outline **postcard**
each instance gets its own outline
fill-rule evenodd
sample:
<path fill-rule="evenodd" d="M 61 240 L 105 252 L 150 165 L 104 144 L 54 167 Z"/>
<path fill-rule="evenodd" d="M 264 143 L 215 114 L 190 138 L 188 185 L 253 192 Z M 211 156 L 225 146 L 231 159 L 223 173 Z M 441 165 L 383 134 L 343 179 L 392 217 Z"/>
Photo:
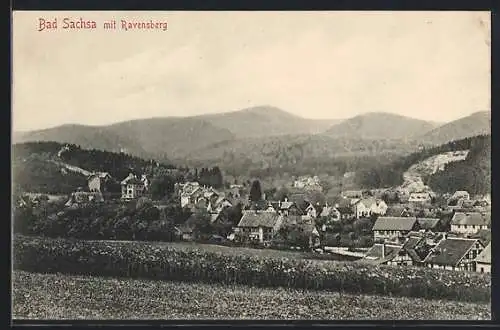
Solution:
<path fill-rule="evenodd" d="M 12 27 L 12 223 L 13 227 L 12 316 L 14 320 L 298 320 L 491 320 L 491 169 L 490 12 L 473 11 L 83 11 L 14 11 Z"/>

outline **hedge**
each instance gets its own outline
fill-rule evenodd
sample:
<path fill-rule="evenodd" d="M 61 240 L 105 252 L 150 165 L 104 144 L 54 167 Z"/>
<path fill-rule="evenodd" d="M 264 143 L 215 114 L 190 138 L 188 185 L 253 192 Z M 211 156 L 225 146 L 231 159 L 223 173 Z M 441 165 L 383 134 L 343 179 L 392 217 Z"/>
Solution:
<path fill-rule="evenodd" d="M 265 287 L 289 287 L 299 289 L 311 289 L 353 293 L 376 294 L 474 302 L 489 302 L 491 298 L 491 278 L 485 274 L 447 271 L 424 268 L 379 266 L 367 265 L 354 262 L 332 262 L 304 260 L 281 259 L 257 256 L 235 255 L 227 255 L 199 250 L 180 250 L 170 246 L 141 242 L 131 242 L 87 241 L 16 236 L 14 240 L 14 268 L 32 272 L 78 274 L 96 276 L 127 277 L 229 284 L 244 284 Z"/>

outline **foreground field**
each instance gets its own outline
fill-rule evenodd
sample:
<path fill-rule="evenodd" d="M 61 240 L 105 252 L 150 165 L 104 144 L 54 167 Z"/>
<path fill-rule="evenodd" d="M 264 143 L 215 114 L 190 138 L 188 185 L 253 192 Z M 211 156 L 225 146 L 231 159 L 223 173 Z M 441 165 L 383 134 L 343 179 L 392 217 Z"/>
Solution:
<path fill-rule="evenodd" d="M 232 255 L 201 250 L 186 250 L 156 244 L 121 242 L 104 242 L 26 237 L 17 235 L 14 239 L 14 269 L 39 273 L 60 273 L 72 275 L 103 276 L 121 278 L 136 278 L 160 280 L 201 282 L 231 285 L 241 284 L 263 287 L 305 289 L 356 294 L 380 294 L 388 296 L 395 296 L 469 302 L 487 303 L 491 302 L 491 277 L 486 274 L 463 272 L 441 271 L 426 268 L 412 267 L 397 267 L 366 265 L 358 263 L 302 260 L 253 255 Z"/>
<path fill-rule="evenodd" d="M 41 274 L 16 271 L 13 275 L 13 319 L 20 319 L 335 319 L 391 319 L 478 320 L 491 319 L 490 304 L 477 304 L 448 301 L 434 301 L 412 298 L 402 298 L 303 291 L 284 289 L 266 289 L 241 286 L 229 286 L 145 280 L 130 280 L 85 276 L 71 276 L 55 274 Z"/>
<path fill-rule="evenodd" d="M 261 249 L 245 247 L 224 246 L 213 244 L 204 244 L 193 242 L 161 242 L 139 241 L 100 240 L 100 241 L 93 240 L 88 242 L 107 242 L 114 243 L 119 242 L 121 243 L 154 246 L 158 246 L 169 247 L 177 250 L 188 251 L 200 251 L 212 253 L 218 253 L 230 256 L 250 256 L 266 258 L 284 258 L 300 260 L 302 259 L 314 261 L 320 263 L 325 261 L 348 262 L 347 258 L 339 255 L 331 254 L 320 254 L 312 252 L 298 251 L 267 249 Z"/>

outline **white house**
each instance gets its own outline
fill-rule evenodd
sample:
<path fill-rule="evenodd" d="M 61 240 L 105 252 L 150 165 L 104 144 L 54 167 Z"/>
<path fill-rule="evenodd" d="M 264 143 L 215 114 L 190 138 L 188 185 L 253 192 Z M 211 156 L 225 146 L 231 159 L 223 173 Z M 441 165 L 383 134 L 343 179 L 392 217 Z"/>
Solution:
<path fill-rule="evenodd" d="M 122 192 L 122 199 L 134 199 L 143 196 L 147 190 L 147 180 L 145 176 L 140 179 L 138 179 L 136 175 L 131 173 L 121 182 Z"/>
<path fill-rule="evenodd" d="M 259 242 L 270 241 L 275 233 L 279 230 L 281 226 L 283 221 L 283 217 L 271 212 L 267 212 L 248 210 L 243 212 L 243 216 L 238 224 L 236 231 L 241 233 L 241 234 Z"/>
<path fill-rule="evenodd" d="M 412 231 L 415 231 L 419 229 L 419 225 L 416 217 L 385 217 L 381 216 L 383 217 L 378 217 L 372 229 L 374 236 L 374 241 L 403 241 L 408 234 Z"/>
<path fill-rule="evenodd" d="M 491 219 L 491 213 L 484 213 L 474 212 L 468 213 L 460 212 L 456 212 L 451 220 L 451 232 L 463 234 L 473 234 L 477 233 L 480 229 L 488 229 L 490 225 Z"/>
<path fill-rule="evenodd" d="M 470 198 L 470 194 L 466 191 L 456 191 L 452 196 L 451 198 L 453 199 L 460 200 L 469 200 Z"/>
<path fill-rule="evenodd" d="M 412 192 L 414 193 L 410 193 L 409 197 L 408 202 L 413 203 L 426 204 L 431 202 L 432 198 L 431 194 L 428 192 Z"/>
<path fill-rule="evenodd" d="M 87 178 L 89 191 L 94 192 L 105 192 L 106 190 L 106 184 L 112 180 L 112 178 L 110 174 L 106 172 L 100 172 L 98 173 L 94 173 L 92 174 Z"/>
<path fill-rule="evenodd" d="M 478 256 L 475 260 L 476 264 L 476 271 L 482 273 L 491 273 L 491 241 Z"/>
<path fill-rule="evenodd" d="M 385 215 L 388 207 L 386 203 L 382 200 L 378 200 L 374 198 L 365 198 L 357 201 L 354 205 L 354 210 L 355 216 L 358 220 L 361 217 L 368 217 L 372 215 L 372 214 Z"/>

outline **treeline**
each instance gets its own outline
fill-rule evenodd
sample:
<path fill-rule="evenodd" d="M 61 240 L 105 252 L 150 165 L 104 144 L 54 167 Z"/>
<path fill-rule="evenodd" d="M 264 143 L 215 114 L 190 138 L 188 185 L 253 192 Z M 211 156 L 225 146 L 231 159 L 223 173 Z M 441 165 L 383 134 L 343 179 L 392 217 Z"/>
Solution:
<path fill-rule="evenodd" d="M 72 192 L 78 187 L 84 187 L 88 184 L 86 177 L 80 174 L 72 172 L 63 172 L 59 166 L 41 159 L 33 158 L 25 161 L 19 161 L 13 160 L 13 189 L 28 192 L 36 192 L 50 194 L 67 194 Z"/>
<path fill-rule="evenodd" d="M 113 193 L 121 190 L 119 183 L 131 172 L 138 175 L 146 174 L 151 181 L 151 198 L 158 199 L 170 198 L 174 190 L 175 183 L 181 183 L 187 180 L 200 182 L 200 184 L 219 188 L 223 187 L 223 174 L 219 167 L 192 169 L 185 167 L 176 167 L 168 163 L 146 160 L 126 154 L 92 149 L 83 149 L 78 145 L 53 142 L 29 142 L 14 145 L 12 149 L 14 176 L 14 184 L 19 190 L 52 194 L 63 193 L 69 193 L 80 187 L 87 187 L 87 181 L 84 175 L 64 169 L 56 163 L 58 161 L 81 168 L 90 172 L 107 172 L 114 178 Z"/>
<path fill-rule="evenodd" d="M 436 147 L 426 148 L 419 151 L 392 161 L 388 160 L 373 163 L 369 166 L 361 170 L 356 173 L 356 181 L 359 186 L 363 188 L 381 188 L 399 185 L 403 183 L 403 173 L 414 164 L 436 155 L 443 153 L 464 150 L 471 150 L 472 154 L 468 156 L 469 161 L 465 165 L 459 165 L 458 169 L 453 173 L 447 174 L 449 170 L 457 166 L 451 163 L 444 172 L 438 173 L 435 178 L 431 179 L 435 185 L 443 185 L 443 182 L 450 179 L 445 179 L 447 175 L 455 181 L 456 175 L 467 168 L 473 172 L 471 175 L 481 175 L 477 170 L 480 166 L 477 162 L 479 158 L 473 155 L 479 154 L 483 155 L 483 159 L 489 164 L 489 158 L 485 158 L 489 152 L 491 135 L 479 135 L 476 136 L 450 142 Z M 457 185 L 471 187 L 471 182 L 470 180 Z M 481 188 L 484 185 L 480 184 Z M 440 184 L 435 182 L 441 182 Z"/>
<path fill-rule="evenodd" d="M 191 176 L 192 181 L 197 181 L 201 185 L 211 186 L 215 188 L 221 188 L 224 184 L 222 172 L 218 166 L 211 168 L 206 168 L 204 167 L 199 170 L 195 168 L 195 172 L 193 176 Z"/>
<path fill-rule="evenodd" d="M 39 203 L 33 203 L 28 201 L 26 205 L 13 205 L 13 222 L 14 232 L 18 234 L 59 238 L 71 238 L 95 240 L 130 240 L 153 241 L 172 241 L 180 239 L 176 227 L 187 225 L 193 230 L 194 238 L 202 241 L 207 239 L 212 235 L 219 235 L 226 236 L 238 222 L 242 215 L 242 208 L 240 204 L 223 209 L 219 215 L 217 221 L 212 221 L 210 215 L 205 210 L 194 213 L 187 209 L 181 207 L 175 198 L 165 201 L 160 208 L 148 198 L 144 197 L 125 203 L 117 202 L 91 203 L 68 207 L 64 207 L 65 200 L 54 202 L 43 201 Z"/>
<path fill-rule="evenodd" d="M 245 175 L 251 177 L 268 178 L 284 172 L 297 176 L 315 173 L 321 173 L 333 176 L 343 175 L 346 171 L 353 171 L 360 167 L 364 167 L 364 163 L 368 164 L 388 157 L 392 158 L 409 153 L 417 148 L 418 142 L 408 142 L 393 140 L 375 140 L 344 138 L 332 138 L 325 136 L 295 135 L 291 136 L 283 136 L 236 140 L 218 143 L 199 150 L 182 160 L 191 166 L 199 167 L 209 162 L 217 165 L 230 175 L 236 176 Z"/>
<path fill-rule="evenodd" d="M 13 145 L 13 154 L 15 158 L 21 159 L 25 159 L 35 154 L 62 161 L 68 164 L 80 167 L 88 171 L 103 172 L 108 172 L 112 176 L 116 178 L 123 178 L 127 176 L 131 168 L 141 172 L 147 172 L 159 167 L 167 169 L 175 169 L 175 166 L 165 163 L 160 163 L 153 160 L 146 160 L 123 153 L 118 153 L 92 149 L 82 149 L 80 146 L 72 144 L 64 144 L 53 142 L 28 142 L 19 144 Z M 66 145 L 68 148 L 60 153 L 60 158 L 58 154 Z"/>

